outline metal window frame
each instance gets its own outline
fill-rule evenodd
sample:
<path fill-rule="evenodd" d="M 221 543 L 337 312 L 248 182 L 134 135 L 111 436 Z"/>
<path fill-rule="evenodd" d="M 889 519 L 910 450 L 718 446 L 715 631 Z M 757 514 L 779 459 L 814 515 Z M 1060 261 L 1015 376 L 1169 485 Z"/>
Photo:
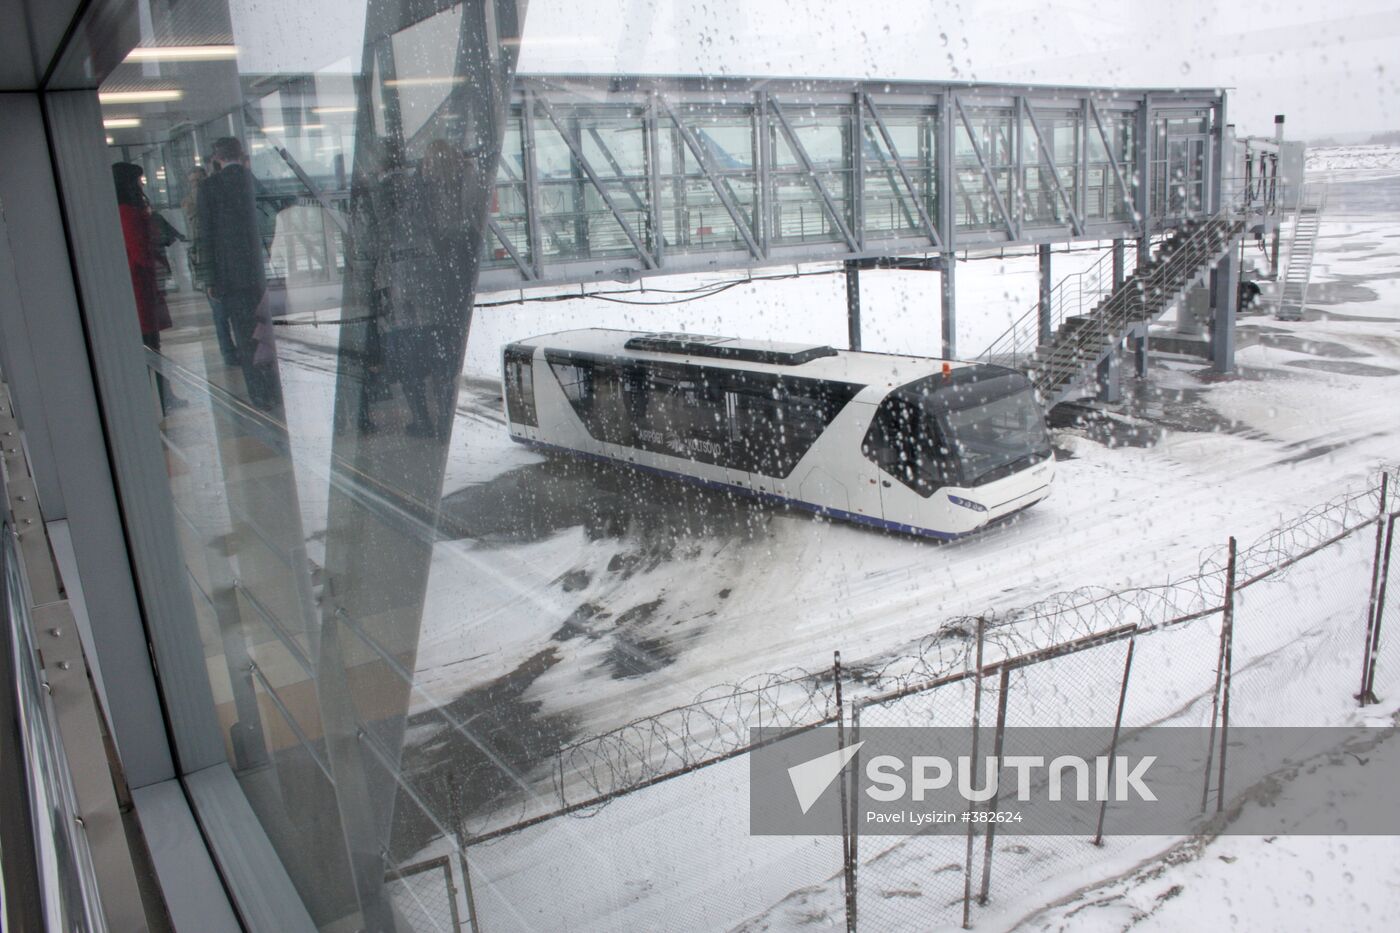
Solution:
<path fill-rule="evenodd" d="M 924 207 L 916 187 L 904 166 L 892 137 L 880 113 L 868 93 L 862 92 L 859 96 L 860 100 L 868 110 L 889 152 L 899 175 L 914 204 L 918 219 L 923 226 L 933 246 L 941 250 L 943 246 L 943 239 Z M 863 177 L 860 186 L 863 188 Z M 858 114 L 860 109 L 859 104 L 857 108 Z"/>
<path fill-rule="evenodd" d="M 593 186 L 633 247 L 647 270 L 654 270 L 658 268 L 656 260 L 638 237 L 608 192 L 602 180 L 583 151 L 581 141 L 576 139 L 563 123 L 548 100 L 536 96 L 533 106 L 541 110 L 565 143 L 573 158 L 575 165 L 582 171 Z M 630 187 L 624 183 L 630 192 Z"/>
<path fill-rule="evenodd" d="M 851 250 L 857 253 L 861 248 L 850 226 L 842 216 L 831 194 L 821 179 L 819 173 L 806 150 L 790 124 L 776 96 L 768 94 L 768 110 L 777 119 L 777 125 L 783 133 L 787 142 L 797 157 L 814 188 L 815 188 L 828 215 Z"/>
<path fill-rule="evenodd" d="M 750 225 L 742 216 L 716 169 L 691 129 L 686 126 L 665 96 L 658 94 L 657 99 L 662 109 L 675 126 L 685 145 L 691 153 L 716 192 L 717 196 L 728 213 L 753 257 L 760 260 L 765 258 L 764 252 L 760 249 Z"/>
<path fill-rule="evenodd" d="M 1139 216 L 1132 190 L 1123 177 L 1112 142 L 1108 136 L 1098 108 L 1092 98 L 1087 99 L 1088 111 L 1092 117 L 1100 138 L 1103 143 L 1108 160 L 1117 184 L 1131 213 L 1135 216 Z M 1137 140 L 1137 148 L 1141 149 L 1145 141 Z M 1111 216 L 1111 212 L 1105 204 L 1105 214 Z"/>
<path fill-rule="evenodd" d="M 1063 201 L 1070 216 L 1071 226 L 1076 236 L 1083 236 L 1084 226 L 1076 209 L 1074 200 L 1066 190 L 1060 177 L 1058 169 L 1054 161 L 1054 155 L 1046 143 L 1044 134 L 1039 124 L 1034 108 L 1029 100 L 1024 100 L 1023 111 L 1031 126 L 1037 140 L 1037 147 L 1043 163 L 1049 170 L 1056 192 Z"/>
<path fill-rule="evenodd" d="M 0 172 L 0 191 L 7 208 L 0 247 L 14 272 L 13 301 L 0 302 L 0 347 L 36 472 L 41 475 L 40 501 L 47 521 L 66 519 L 72 531 L 72 562 L 89 611 L 95 680 L 122 686 L 104 694 L 112 738 L 140 817 L 166 827 L 181 812 L 203 832 L 171 838 L 147 831 L 157 877 L 170 910 L 198 903 L 204 929 L 228 929 L 230 893 L 246 929 L 313 931 L 305 908 L 231 774 L 219 795 L 221 808 L 242 810 L 244 817 L 221 828 L 188 807 L 181 779 L 210 768 L 228 768 L 197 632 L 190 623 L 194 610 L 172 529 L 175 519 L 141 344 L 95 89 L 0 93 L 0 125 L 10 146 Z M 237 834 L 237 843 L 223 836 L 225 827 Z M 162 673 L 157 690 L 153 661 Z M 246 911 L 264 911 L 261 922 Z"/>
<path fill-rule="evenodd" d="M 975 156 L 991 191 L 994 201 L 1002 218 L 1009 241 L 1018 239 L 1017 229 L 993 175 L 959 95 L 952 95 L 953 106 L 967 134 Z"/>

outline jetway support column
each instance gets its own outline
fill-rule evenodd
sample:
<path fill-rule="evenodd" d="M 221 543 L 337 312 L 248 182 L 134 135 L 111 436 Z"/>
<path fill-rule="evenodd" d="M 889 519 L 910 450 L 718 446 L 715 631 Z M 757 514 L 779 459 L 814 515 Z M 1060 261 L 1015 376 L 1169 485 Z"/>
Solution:
<path fill-rule="evenodd" d="M 1039 342 L 1042 346 L 1050 344 L 1053 329 L 1052 314 L 1053 286 L 1050 244 L 1042 244 L 1038 247 L 1039 263 Z"/>
<path fill-rule="evenodd" d="M 941 295 L 941 330 L 942 356 L 946 359 L 955 359 L 957 354 L 956 339 L 956 282 L 955 269 L 956 257 L 953 252 L 947 252 L 942 255 L 942 265 L 940 271 Z"/>
<path fill-rule="evenodd" d="M 1120 355 L 1121 345 L 1112 348 L 1111 352 L 1098 364 L 1097 375 L 1098 401 L 1112 404 L 1120 402 L 1122 397 Z"/>
<path fill-rule="evenodd" d="M 1210 351 L 1212 368 L 1216 373 L 1226 374 L 1235 372 L 1234 355 L 1236 338 L 1235 334 L 1240 264 L 1237 247 L 1233 244 L 1217 266 L 1212 277 L 1214 283 Z"/>
<path fill-rule="evenodd" d="M 859 264 L 854 261 L 845 261 L 844 266 L 845 274 L 848 329 L 848 346 L 850 350 L 861 351 L 860 288 L 860 271 Z"/>

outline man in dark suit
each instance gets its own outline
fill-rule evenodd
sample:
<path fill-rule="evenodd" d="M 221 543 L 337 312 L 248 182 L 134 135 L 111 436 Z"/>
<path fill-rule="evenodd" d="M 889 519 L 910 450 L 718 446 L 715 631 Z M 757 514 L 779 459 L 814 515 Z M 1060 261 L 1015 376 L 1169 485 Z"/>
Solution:
<path fill-rule="evenodd" d="M 210 161 L 212 173 L 201 185 L 197 205 L 198 262 L 211 298 L 219 302 L 230 324 L 249 399 L 258 408 L 271 411 L 282 403 L 271 340 L 271 323 L 264 310 L 260 326 L 259 308 L 266 292 L 265 257 L 257 216 L 253 179 L 242 143 L 231 136 L 214 141 Z"/>

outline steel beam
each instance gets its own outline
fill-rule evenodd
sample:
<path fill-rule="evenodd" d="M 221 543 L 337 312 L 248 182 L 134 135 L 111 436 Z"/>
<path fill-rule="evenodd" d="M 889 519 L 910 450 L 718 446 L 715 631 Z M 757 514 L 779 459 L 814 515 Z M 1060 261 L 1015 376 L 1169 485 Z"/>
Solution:
<path fill-rule="evenodd" d="M 1053 329 L 1053 290 L 1052 261 L 1050 244 L 1046 243 L 1038 245 L 1039 275 L 1039 302 L 1038 306 L 1039 330 L 1039 343 L 1043 346 L 1051 344 Z"/>
<path fill-rule="evenodd" d="M 532 268 L 526 263 L 494 217 L 488 216 L 488 225 L 491 231 L 501 243 L 503 247 L 516 266 L 527 281 L 535 280 L 536 276 Z"/>
<path fill-rule="evenodd" d="M 543 277 L 543 245 L 541 237 L 540 210 L 540 190 L 537 161 L 537 144 L 534 131 L 533 105 L 534 97 L 532 92 L 526 90 L 521 111 L 521 127 L 524 164 L 527 229 L 531 261 L 537 279 Z M 555 238 L 556 248 L 563 248 L 557 241 L 557 235 L 550 231 L 551 238 Z"/>
<path fill-rule="evenodd" d="M 846 261 L 844 265 L 847 302 L 848 332 L 848 343 L 849 349 L 857 351 L 861 350 L 860 264 L 852 261 Z"/>
<path fill-rule="evenodd" d="M 1217 373 L 1226 374 L 1235 372 L 1234 358 L 1236 338 L 1235 332 L 1240 265 L 1236 246 L 1233 242 L 1230 248 L 1217 266 L 1214 277 L 1215 283 L 1210 345 L 1212 368 Z"/>

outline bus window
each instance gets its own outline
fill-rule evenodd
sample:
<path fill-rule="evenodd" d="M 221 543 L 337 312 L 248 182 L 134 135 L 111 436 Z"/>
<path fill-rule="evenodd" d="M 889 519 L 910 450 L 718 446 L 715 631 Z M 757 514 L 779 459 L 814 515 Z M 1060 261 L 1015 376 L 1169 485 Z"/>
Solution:
<path fill-rule="evenodd" d="M 533 427 L 538 426 L 533 383 L 533 350 L 521 348 L 508 348 L 505 353 L 505 380 L 507 411 L 510 422 Z"/>
<path fill-rule="evenodd" d="M 881 403 L 863 442 L 862 453 L 882 470 L 926 499 L 940 487 L 958 482 L 956 466 L 936 422 L 922 407 L 892 394 Z"/>

